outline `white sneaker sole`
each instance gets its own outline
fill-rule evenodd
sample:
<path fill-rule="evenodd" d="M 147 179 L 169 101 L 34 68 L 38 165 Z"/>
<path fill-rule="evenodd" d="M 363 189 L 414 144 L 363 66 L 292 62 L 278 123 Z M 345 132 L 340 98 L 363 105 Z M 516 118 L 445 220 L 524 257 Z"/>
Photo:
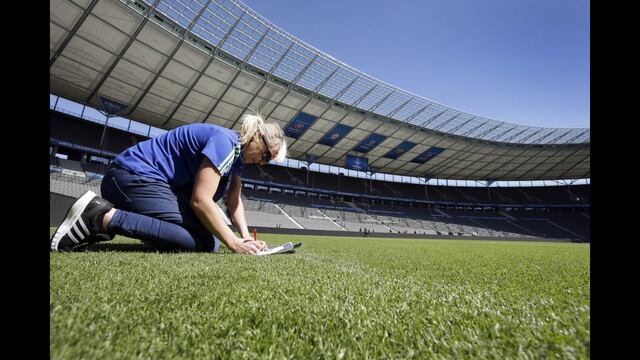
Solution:
<path fill-rule="evenodd" d="M 51 239 L 51 251 L 58 251 L 58 245 L 63 236 L 71 229 L 82 213 L 90 202 L 96 195 L 93 191 L 89 190 L 79 198 L 72 206 L 67 213 L 63 222 L 58 228 Z"/>

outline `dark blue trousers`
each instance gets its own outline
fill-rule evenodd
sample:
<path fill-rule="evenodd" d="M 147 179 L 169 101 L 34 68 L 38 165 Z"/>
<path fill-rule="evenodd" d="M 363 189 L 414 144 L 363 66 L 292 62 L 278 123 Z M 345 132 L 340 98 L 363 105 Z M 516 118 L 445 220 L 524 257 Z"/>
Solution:
<path fill-rule="evenodd" d="M 156 180 L 133 174 L 112 164 L 105 175 L 101 184 L 101 196 L 115 205 L 116 211 L 108 227 L 109 232 L 138 239 L 159 250 L 168 251 L 180 250 L 185 251 L 214 252 L 218 250 L 220 242 L 199 220 L 190 205 L 191 188 L 177 188 Z"/>

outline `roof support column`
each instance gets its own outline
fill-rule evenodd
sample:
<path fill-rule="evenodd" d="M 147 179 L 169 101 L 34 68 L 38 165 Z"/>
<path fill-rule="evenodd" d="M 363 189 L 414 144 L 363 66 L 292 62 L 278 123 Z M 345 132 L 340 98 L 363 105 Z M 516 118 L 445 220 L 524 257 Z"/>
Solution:
<path fill-rule="evenodd" d="M 77 21 L 65 39 L 62 43 L 58 48 L 50 60 L 49 68 L 51 68 L 57 59 L 64 50 L 77 31 L 84 22 L 95 6 L 99 0 L 93 0 L 87 8 L 82 15 Z"/>
<path fill-rule="evenodd" d="M 183 43 L 185 38 L 190 32 L 193 27 L 200 18 L 206 9 L 209 4 L 211 0 L 208 0 L 207 4 L 203 7 L 194 19 L 189 25 L 189 26 L 182 34 L 178 43 L 175 47 L 162 66 L 155 75 L 154 77 L 142 94 L 131 108 L 129 112 L 124 116 L 132 114 L 153 86 L 164 70 L 171 61 Z M 162 125 L 166 124 L 166 122 Z"/>

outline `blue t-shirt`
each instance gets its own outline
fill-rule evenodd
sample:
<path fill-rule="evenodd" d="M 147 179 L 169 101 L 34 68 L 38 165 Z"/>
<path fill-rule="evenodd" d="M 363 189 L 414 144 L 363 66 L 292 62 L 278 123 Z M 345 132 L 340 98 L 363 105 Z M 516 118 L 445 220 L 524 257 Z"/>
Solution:
<path fill-rule="evenodd" d="M 176 128 L 160 136 L 147 140 L 129 148 L 117 156 L 114 160 L 115 164 L 131 173 L 167 183 L 173 187 L 180 187 L 187 186 L 190 192 L 193 186 L 197 172 L 205 156 L 210 160 L 220 173 L 222 178 L 213 200 L 218 200 L 228 192 L 231 186 L 234 175 L 241 175 L 243 166 L 239 136 L 236 131 L 211 124 L 191 124 Z"/>

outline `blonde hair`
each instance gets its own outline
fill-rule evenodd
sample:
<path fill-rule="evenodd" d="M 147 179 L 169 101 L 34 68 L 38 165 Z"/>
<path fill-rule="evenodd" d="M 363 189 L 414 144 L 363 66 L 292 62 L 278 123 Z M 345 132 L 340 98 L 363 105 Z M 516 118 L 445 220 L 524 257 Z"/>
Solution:
<path fill-rule="evenodd" d="M 287 147 L 284 131 L 279 127 L 277 123 L 265 123 L 264 119 L 260 113 L 256 111 L 254 114 L 245 114 L 241 117 L 242 123 L 240 131 L 240 142 L 243 146 L 249 143 L 252 138 L 259 132 L 264 136 L 270 147 L 278 149 L 277 154 L 272 160 L 279 162 L 283 162 L 286 157 Z"/>

